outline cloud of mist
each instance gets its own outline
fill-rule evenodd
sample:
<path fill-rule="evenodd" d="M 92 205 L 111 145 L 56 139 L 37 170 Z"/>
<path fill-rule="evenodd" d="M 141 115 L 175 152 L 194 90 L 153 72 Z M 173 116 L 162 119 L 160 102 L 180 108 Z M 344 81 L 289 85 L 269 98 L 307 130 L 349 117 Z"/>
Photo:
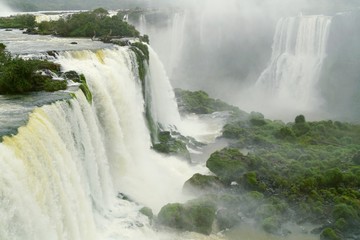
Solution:
<path fill-rule="evenodd" d="M 12 14 L 13 12 L 13 10 L 8 6 L 7 5 L 7 4 L 2 1 L 0 1 L 0 17 L 8 16 Z"/>
<path fill-rule="evenodd" d="M 252 107 L 255 107 L 254 103 L 259 104 L 260 98 L 259 93 L 255 92 L 250 93 L 250 88 L 257 80 L 269 63 L 272 51 L 272 47 L 276 24 L 280 18 L 304 15 L 329 15 L 333 16 L 337 13 L 354 9 L 360 6 L 360 2 L 356 0 L 349 0 L 345 2 L 340 0 L 246 0 L 228 0 L 224 1 L 216 0 L 151 0 L 147 2 L 149 7 L 165 8 L 170 7 L 177 7 L 186 11 L 184 28 L 170 22 L 167 27 L 156 28 L 149 32 L 151 43 L 159 54 L 167 68 L 172 84 L 176 87 L 194 90 L 202 89 L 208 92 L 214 97 L 221 98 L 233 104 L 245 107 L 250 111 Z M 300 112 L 305 113 L 307 109 L 297 108 L 296 103 L 289 101 L 287 105 L 277 113 L 273 112 L 272 117 L 285 119 L 289 115 L 288 110 L 292 109 L 295 115 Z M 274 110 L 268 107 L 269 112 Z M 170 59 L 176 59 L 176 63 Z"/>

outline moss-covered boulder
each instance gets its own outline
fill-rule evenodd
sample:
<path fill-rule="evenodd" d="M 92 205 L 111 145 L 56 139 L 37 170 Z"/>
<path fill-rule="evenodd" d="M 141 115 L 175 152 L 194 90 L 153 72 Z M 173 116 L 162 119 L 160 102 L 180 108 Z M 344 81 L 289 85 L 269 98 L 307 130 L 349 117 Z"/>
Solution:
<path fill-rule="evenodd" d="M 151 209 L 147 207 L 144 207 L 140 209 L 139 212 L 144 215 L 148 217 L 150 221 L 152 221 L 154 216 L 154 215 Z"/>
<path fill-rule="evenodd" d="M 208 235 L 212 232 L 212 227 L 215 217 L 216 207 L 211 202 L 205 201 L 190 201 L 185 204 L 175 203 L 165 205 L 160 211 L 158 215 L 158 220 L 160 224 L 173 228 L 184 231 L 189 231 L 196 232 Z"/>
<path fill-rule="evenodd" d="M 68 71 L 61 74 L 61 77 L 65 79 L 74 81 L 75 82 L 81 83 L 81 79 L 79 74 L 75 71 L 71 70 L 72 71 Z"/>
<path fill-rule="evenodd" d="M 247 169 L 247 163 L 249 162 L 249 158 L 246 156 L 244 156 L 238 149 L 226 148 L 220 151 L 217 151 L 211 155 L 206 164 L 207 167 L 214 173 L 223 181 L 227 184 L 238 179 Z"/>
<path fill-rule="evenodd" d="M 320 240 L 341 240 L 341 237 L 337 234 L 335 230 L 331 228 L 325 228 L 320 235 Z"/>
<path fill-rule="evenodd" d="M 183 190 L 185 193 L 198 194 L 200 195 L 204 193 L 209 193 L 222 191 L 224 187 L 223 183 L 222 183 L 218 177 L 214 176 L 208 176 L 197 173 L 193 175 L 190 179 L 186 181 L 184 185 Z"/>
<path fill-rule="evenodd" d="M 172 136 L 170 132 L 168 131 L 164 131 L 159 133 L 158 134 L 158 143 L 153 144 L 153 149 L 157 151 L 158 152 L 163 153 L 180 156 L 181 157 L 185 159 L 190 160 L 190 154 L 184 142 Z"/>
<path fill-rule="evenodd" d="M 80 88 L 84 94 L 87 100 L 91 105 L 93 98 L 93 97 L 89 87 L 86 80 L 85 76 L 82 74 L 80 74 L 80 84 L 81 82 Z"/>
<path fill-rule="evenodd" d="M 174 90 L 178 103 L 179 107 L 181 111 L 189 113 L 204 114 L 209 114 L 215 112 L 221 111 L 225 111 L 242 112 L 236 107 L 228 104 L 218 99 L 211 98 L 206 92 L 202 91 L 193 91 L 195 92 L 184 90 L 178 88 Z"/>
<path fill-rule="evenodd" d="M 281 223 L 279 218 L 275 216 L 271 216 L 266 218 L 261 221 L 261 226 L 266 232 L 274 234 L 279 233 L 281 229 Z"/>

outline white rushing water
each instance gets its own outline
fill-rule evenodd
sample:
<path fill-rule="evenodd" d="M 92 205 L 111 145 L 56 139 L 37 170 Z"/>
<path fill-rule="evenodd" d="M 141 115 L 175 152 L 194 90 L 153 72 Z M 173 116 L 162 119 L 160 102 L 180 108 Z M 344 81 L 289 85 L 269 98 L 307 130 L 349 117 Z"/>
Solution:
<path fill-rule="evenodd" d="M 91 45 L 93 50 L 83 50 L 89 43 L 85 41 L 79 41 L 78 49 L 59 53 L 57 60 L 62 66 L 64 71 L 74 70 L 85 75 L 93 96 L 93 103 L 89 104 L 82 92 L 78 91 L 72 99 L 37 108 L 31 113 L 28 123 L 20 128 L 15 136 L 5 137 L 0 146 L 0 239 L 13 240 L 171 240 L 216 240 L 225 239 L 220 235 L 205 236 L 200 234 L 172 232 L 168 229 L 154 229 L 148 219 L 138 212 L 144 206 L 148 206 L 157 214 L 160 208 L 167 203 L 187 201 L 188 197 L 181 194 L 183 183 L 196 172 L 209 173 L 201 166 L 190 166 L 185 162 L 173 157 L 168 157 L 156 153 L 150 149 L 151 143 L 144 115 L 144 100 L 140 82 L 136 74 L 137 68 L 133 53 L 126 48 L 103 45 L 101 50 L 94 50 L 95 46 Z M 168 127 L 176 125 L 184 135 L 189 135 L 210 144 L 221 132 L 225 117 L 218 113 L 205 116 L 190 115 L 181 121 L 171 86 L 163 66 L 156 53 L 150 48 L 150 63 L 148 81 L 152 113 L 161 124 Z M 26 42 L 37 37 L 16 37 L 16 32 L 10 32 L 6 43 L 13 52 L 36 54 L 43 45 L 42 51 L 52 50 L 52 45 L 44 45 L 46 39 L 40 35 L 34 42 Z M 249 232 L 250 226 L 237 229 L 230 233 L 229 239 L 284 239 L 265 234 L 260 230 Z M 48 37 L 56 46 L 69 40 Z M 132 201 L 125 200 L 118 196 L 128 196 Z M 26 53 L 20 46 L 30 46 Z M 315 238 L 300 236 L 300 240 Z M 7 34 L 0 31 L 0 37 Z M 207 155 L 213 151 L 208 149 Z"/>
<path fill-rule="evenodd" d="M 63 67 L 63 71 L 74 70 L 84 74 L 93 94 L 93 105 L 88 103 L 81 91 L 76 92 L 76 97 L 68 101 L 62 101 L 36 109 L 31 115 L 28 124 L 20 128 L 17 136 L 5 137 L 0 146 L 0 168 L 2 173 L 0 177 L 0 239 L 21 239 L 38 240 L 67 239 L 71 240 L 128 239 L 218 239 L 214 236 L 207 237 L 191 233 L 178 234 L 153 231 L 146 217 L 137 212 L 143 206 L 151 207 L 156 214 L 162 206 L 170 202 L 177 202 L 186 200 L 181 191 L 184 182 L 199 170 L 178 159 L 157 154 L 150 149 L 150 139 L 144 116 L 144 102 L 140 83 L 134 74 L 135 62 L 130 51 L 125 48 L 117 48 L 94 51 L 84 50 L 65 52 L 60 55 L 58 61 Z M 120 192 L 124 194 L 135 202 L 126 201 L 117 197 Z"/>
<path fill-rule="evenodd" d="M 152 115 L 155 121 L 161 124 L 164 129 L 173 126 L 181 126 L 181 121 L 180 116 L 177 105 L 174 92 L 171 85 L 166 73 L 163 65 L 158 56 L 152 48 L 148 45 L 150 59 L 150 63 L 149 69 L 150 71 L 148 84 L 150 89 L 151 99 L 151 107 Z"/>
<path fill-rule="evenodd" d="M 165 66 L 166 73 L 171 77 L 175 69 L 181 58 L 183 51 L 186 25 L 188 20 L 188 13 L 185 11 L 181 11 L 177 12 L 171 13 L 169 19 L 154 24 L 154 21 L 147 21 L 147 14 L 140 14 L 138 21 L 134 22 L 130 22 L 143 34 L 146 34 L 150 36 L 150 44 L 156 51 L 159 55 L 161 60 Z"/>
<path fill-rule="evenodd" d="M 289 112 L 305 113 L 309 113 L 313 114 L 320 109 L 322 101 L 317 85 L 321 72 L 323 62 L 326 55 L 326 50 L 331 22 L 331 17 L 319 15 L 320 16 L 303 16 L 283 18 L 278 21 L 273 43 L 272 55 L 268 66 L 263 72 L 256 83 L 255 90 L 255 94 L 257 98 L 252 101 L 258 104 L 257 108 L 268 116 L 273 117 L 279 117 L 279 111 L 289 116 Z"/>

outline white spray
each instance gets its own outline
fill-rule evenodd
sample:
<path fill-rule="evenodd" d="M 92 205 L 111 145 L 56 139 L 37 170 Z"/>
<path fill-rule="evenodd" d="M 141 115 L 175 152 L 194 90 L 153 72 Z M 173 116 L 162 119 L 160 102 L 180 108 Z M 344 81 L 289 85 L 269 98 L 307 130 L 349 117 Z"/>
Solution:
<path fill-rule="evenodd" d="M 263 72 L 256 83 L 255 88 L 251 94 L 257 98 L 248 101 L 259 105 L 254 107 L 260 111 L 271 117 L 278 118 L 284 116 L 289 116 L 289 112 L 294 112 L 295 114 L 306 113 L 312 114 L 321 107 L 322 101 L 320 94 L 317 88 L 317 84 L 320 77 L 323 62 L 326 55 L 326 48 L 330 27 L 331 17 L 323 16 L 304 16 L 284 18 L 280 19 L 277 25 L 274 38 L 272 56 L 269 65 Z"/>

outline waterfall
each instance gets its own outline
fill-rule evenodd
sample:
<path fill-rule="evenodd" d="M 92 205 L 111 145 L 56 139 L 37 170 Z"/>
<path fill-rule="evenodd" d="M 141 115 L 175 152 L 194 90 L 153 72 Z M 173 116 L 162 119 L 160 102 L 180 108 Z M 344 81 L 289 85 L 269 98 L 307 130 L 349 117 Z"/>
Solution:
<path fill-rule="evenodd" d="M 145 34 L 147 34 L 147 25 L 146 18 L 144 14 L 141 14 L 139 18 L 139 25 L 137 29 L 138 29 L 140 33 Z"/>
<path fill-rule="evenodd" d="M 154 121 L 159 123 L 163 129 L 168 129 L 177 126 L 181 126 L 181 121 L 176 101 L 174 92 L 166 73 L 165 69 L 163 65 L 155 51 L 149 46 L 148 46 L 150 58 L 150 63 L 151 63 L 149 68 L 150 74 L 149 78 L 150 78 L 149 84 L 151 99 L 151 110 Z"/>
<path fill-rule="evenodd" d="M 26 126 L 20 127 L 17 136 L 5 137 L 0 146 L 0 200 L 1 222 L 0 239 L 18 239 L 40 240 L 65 239 L 74 240 L 81 239 L 177 239 L 176 237 L 160 238 L 161 234 L 153 232 L 149 226 L 149 221 L 137 211 L 143 206 L 151 207 L 156 214 L 164 204 L 186 200 L 181 194 L 182 184 L 197 171 L 186 163 L 173 157 L 166 157 L 150 150 L 151 143 L 144 117 L 144 102 L 140 83 L 133 71 L 136 67 L 131 51 L 126 48 L 115 47 L 96 51 L 85 50 L 64 52 L 60 54 L 57 61 L 62 65 L 64 71 L 73 70 L 84 74 L 93 95 L 93 103 L 89 104 L 82 92 L 78 91 L 73 99 L 66 101 L 61 101 L 35 109 L 31 115 Z M 158 78 L 163 69 L 152 69 L 152 77 Z M 118 197 L 119 192 L 135 202 L 126 201 Z M 167 105 L 167 100 L 162 99 L 155 102 Z M 160 67 L 156 62 L 156 56 L 151 52 L 151 59 L 155 59 L 155 66 Z M 169 89 L 169 84 L 164 87 L 158 86 L 162 89 Z M 162 84 L 166 81 L 160 77 Z"/>
<path fill-rule="evenodd" d="M 185 39 L 185 30 L 187 22 L 188 14 L 186 11 L 170 12 L 169 17 L 164 21 L 160 13 L 148 13 L 154 15 L 159 14 L 162 21 L 157 19 L 153 16 L 151 21 L 147 19 L 147 14 L 145 13 L 140 15 L 137 21 L 130 22 L 142 33 L 149 35 L 151 45 L 159 55 L 161 62 L 166 63 L 165 65 L 166 71 L 171 78 L 175 70 L 177 65 L 181 59 L 181 55 L 183 52 L 184 43 Z"/>
<path fill-rule="evenodd" d="M 256 88 L 261 89 L 268 101 L 272 102 L 274 106 L 287 104 L 290 107 L 296 108 L 302 111 L 309 111 L 318 109 L 321 104 L 321 98 L 317 89 L 317 83 L 319 79 L 323 62 L 326 56 L 326 51 L 327 43 L 331 21 L 331 17 L 319 15 L 321 16 L 303 16 L 283 18 L 278 21 L 274 38 L 272 54 L 270 62 L 267 68 L 263 71 L 256 84 Z"/>

